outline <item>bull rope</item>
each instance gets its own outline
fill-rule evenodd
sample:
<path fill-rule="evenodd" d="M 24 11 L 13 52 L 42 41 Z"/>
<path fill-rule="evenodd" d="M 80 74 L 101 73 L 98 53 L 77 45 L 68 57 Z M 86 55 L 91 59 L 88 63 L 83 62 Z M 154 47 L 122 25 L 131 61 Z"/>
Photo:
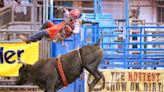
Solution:
<path fill-rule="evenodd" d="M 79 50 L 80 49 L 78 45 L 77 51 L 80 59 L 81 66 L 82 64 L 83 66 L 82 61 L 81 55 Z"/>
<path fill-rule="evenodd" d="M 63 70 L 63 69 L 60 59 L 60 54 L 58 57 L 58 66 L 59 72 L 63 82 L 63 85 L 66 86 L 68 85 L 68 83 L 66 79 L 65 74 Z"/>

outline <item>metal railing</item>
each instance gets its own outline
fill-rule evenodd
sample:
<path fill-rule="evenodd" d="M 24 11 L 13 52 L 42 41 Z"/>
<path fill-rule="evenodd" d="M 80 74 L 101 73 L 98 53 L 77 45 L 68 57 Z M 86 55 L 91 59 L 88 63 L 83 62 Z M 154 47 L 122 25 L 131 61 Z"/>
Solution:
<path fill-rule="evenodd" d="M 39 28 L 35 26 L 40 26 L 42 23 L 42 7 L 43 6 L 39 5 L 28 4 L 26 7 L 25 5 L 27 13 L 25 14 L 23 14 L 23 12 L 21 8 L 25 6 L 22 5 L 13 5 L 4 7 L 0 9 L 0 28 L 3 29 L 9 29 L 9 27 L 14 26 L 18 25 L 19 26 L 19 28 L 18 27 L 14 29 L 19 29 L 20 29 L 20 26 L 19 25 L 28 25 L 32 28 L 30 29 L 37 29 Z M 14 27 L 12 27 L 13 30 Z"/>
<path fill-rule="evenodd" d="M 39 30 L 1 30 L 0 33 L 0 43 L 5 42 L 11 43 L 16 42 L 21 42 L 21 39 L 20 41 L 19 35 L 22 34 L 28 37 L 28 36 L 33 34 L 34 33 L 38 31 Z M 50 56 L 50 44 L 49 39 L 45 38 L 44 38 L 40 41 L 39 46 L 39 52 L 40 50 L 39 54 L 40 58 L 39 56 L 40 59 L 45 58 L 49 58 Z"/>
<path fill-rule="evenodd" d="M 163 69 L 164 67 L 164 54 L 163 56 L 164 50 L 164 27 L 157 26 L 155 27 L 150 26 L 148 27 L 141 27 L 138 26 L 134 27 L 127 27 L 127 30 L 129 31 L 123 30 L 123 32 L 114 32 L 116 31 L 114 30 L 118 28 L 111 28 L 108 27 L 104 28 L 102 27 L 103 30 L 106 30 L 104 35 L 102 43 L 102 47 L 104 50 L 104 59 L 100 66 L 100 67 L 109 68 L 123 68 L 127 69 L 131 68 L 147 69 Z M 87 42 L 88 36 L 91 40 L 90 43 L 93 43 L 94 39 L 97 39 L 99 35 L 91 35 L 87 30 L 91 28 L 89 28 L 84 32 L 88 34 L 86 34 L 86 42 L 89 43 Z M 119 35 L 120 36 L 122 37 L 122 40 L 118 40 Z M 134 34 L 133 32 L 134 30 Z"/>
<path fill-rule="evenodd" d="M 15 84 L 17 77 L 0 77 L 0 92 L 11 92 L 9 91 L 20 92 L 24 91 L 27 92 L 44 92 L 40 89 L 38 88 L 40 87 L 36 86 L 32 85 L 34 84 L 24 85 L 15 85 Z"/>
<path fill-rule="evenodd" d="M 98 25 L 84 25 L 82 26 L 84 30 L 80 32 L 84 32 L 84 39 L 80 42 L 83 42 L 83 44 L 87 44 L 85 43 L 91 44 L 95 43 L 98 39 L 102 30 L 104 33 L 103 40 L 101 44 L 101 45 L 104 50 L 104 58 L 100 65 L 100 68 L 114 68 L 119 69 L 117 68 L 132 69 L 163 69 L 164 67 L 164 54 L 163 56 L 164 50 L 164 26 L 159 26 L 157 25 L 153 26 L 141 25 L 133 22 L 134 26 L 120 26 L 114 25 L 113 19 L 107 18 L 105 20 L 105 17 L 110 17 L 109 16 L 98 14 L 97 15 L 99 23 Z M 90 14 L 88 14 L 85 18 L 94 19 L 94 15 Z M 100 15 L 101 16 L 103 17 L 101 19 Z"/>

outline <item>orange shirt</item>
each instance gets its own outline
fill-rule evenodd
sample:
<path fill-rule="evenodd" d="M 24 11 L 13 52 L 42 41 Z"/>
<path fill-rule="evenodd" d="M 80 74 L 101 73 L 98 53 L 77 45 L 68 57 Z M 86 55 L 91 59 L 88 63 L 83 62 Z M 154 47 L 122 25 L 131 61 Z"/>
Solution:
<path fill-rule="evenodd" d="M 45 30 L 48 32 L 48 33 L 51 40 L 53 40 L 56 35 L 62 28 L 65 24 L 66 23 L 62 22 L 58 24 L 54 25 L 56 24 L 53 24 L 53 22 L 49 22 L 49 26 L 51 26 Z"/>

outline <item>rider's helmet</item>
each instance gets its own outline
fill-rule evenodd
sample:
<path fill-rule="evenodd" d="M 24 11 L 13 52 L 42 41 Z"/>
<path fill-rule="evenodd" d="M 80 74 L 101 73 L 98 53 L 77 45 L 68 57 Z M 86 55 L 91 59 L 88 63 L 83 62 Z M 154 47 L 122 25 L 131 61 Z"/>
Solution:
<path fill-rule="evenodd" d="M 71 19 L 78 19 L 80 16 L 80 10 L 76 9 L 74 9 L 70 11 L 70 15 Z"/>

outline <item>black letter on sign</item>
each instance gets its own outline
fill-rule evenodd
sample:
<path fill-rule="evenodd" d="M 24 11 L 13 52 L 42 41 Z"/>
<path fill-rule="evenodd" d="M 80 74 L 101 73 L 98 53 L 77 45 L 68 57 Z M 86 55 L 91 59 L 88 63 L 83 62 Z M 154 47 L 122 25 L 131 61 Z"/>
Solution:
<path fill-rule="evenodd" d="M 10 50 L 6 52 L 5 51 L 4 57 L 7 63 L 11 64 L 15 62 L 15 60 L 11 61 L 8 60 L 17 53 L 13 52 L 15 51 Z M 7 54 L 9 53 L 11 53 L 8 57 Z"/>
<path fill-rule="evenodd" d="M 0 47 L 0 64 L 4 63 L 3 62 L 3 47 Z"/>

